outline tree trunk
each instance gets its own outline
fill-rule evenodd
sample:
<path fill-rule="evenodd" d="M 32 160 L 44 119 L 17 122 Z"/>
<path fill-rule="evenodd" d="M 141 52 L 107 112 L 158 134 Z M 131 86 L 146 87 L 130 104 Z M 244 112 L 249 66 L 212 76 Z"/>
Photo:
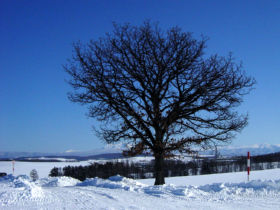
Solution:
<path fill-rule="evenodd" d="M 161 153 L 157 154 L 155 154 L 155 167 L 154 165 L 155 173 L 155 181 L 154 185 L 161 185 L 165 184 L 164 169 L 164 155 Z"/>

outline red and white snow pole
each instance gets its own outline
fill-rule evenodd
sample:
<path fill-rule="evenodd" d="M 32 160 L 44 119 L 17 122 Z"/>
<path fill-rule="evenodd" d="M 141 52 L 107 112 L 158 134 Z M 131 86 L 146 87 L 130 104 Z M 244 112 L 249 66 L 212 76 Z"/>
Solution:
<path fill-rule="evenodd" d="M 249 182 L 250 168 L 250 152 L 248 152 L 247 155 L 247 168 L 248 180 Z"/>

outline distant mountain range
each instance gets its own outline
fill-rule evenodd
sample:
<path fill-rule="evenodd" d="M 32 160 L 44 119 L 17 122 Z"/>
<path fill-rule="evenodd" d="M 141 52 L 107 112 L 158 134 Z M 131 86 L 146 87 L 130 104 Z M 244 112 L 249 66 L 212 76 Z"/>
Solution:
<path fill-rule="evenodd" d="M 30 160 L 40 160 L 44 161 L 53 160 L 61 161 L 61 158 L 71 161 L 75 160 L 80 161 L 78 160 L 99 159 L 107 159 L 118 158 L 122 157 L 122 149 L 125 148 L 123 144 L 117 144 L 115 145 L 109 145 L 102 148 L 89 151 L 78 151 L 70 150 L 60 153 L 49 153 L 27 152 L 0 152 L 0 159 L 7 159 Z M 252 156 L 280 152 L 280 144 L 274 144 L 276 145 L 268 144 L 257 144 L 249 146 L 232 146 L 218 147 L 218 153 L 223 156 L 245 156 L 249 150 Z M 214 155 L 216 151 L 210 150 L 200 152 L 200 154 L 207 155 Z"/>
<path fill-rule="evenodd" d="M 51 153 L 29 152 L 6 152 L 0 151 L 0 160 L 6 159 L 27 160 L 32 161 L 30 160 L 34 160 L 49 161 L 47 160 L 56 161 L 61 161 L 61 159 L 69 160 L 73 161 L 74 160 L 81 161 L 79 160 L 98 159 L 109 159 L 122 157 L 122 149 L 125 148 L 124 145 L 120 144 L 115 144 L 117 145 L 106 145 L 105 147 L 88 151 L 67 150 L 67 151 L 59 153 Z"/>
<path fill-rule="evenodd" d="M 280 152 L 280 144 L 253 144 L 255 145 L 243 146 L 230 146 L 218 147 L 218 152 L 223 156 L 246 156 L 248 151 L 250 152 L 251 156 L 267 154 L 273 153 Z M 214 154 L 214 151 L 205 151 L 202 153 L 207 154 Z"/>

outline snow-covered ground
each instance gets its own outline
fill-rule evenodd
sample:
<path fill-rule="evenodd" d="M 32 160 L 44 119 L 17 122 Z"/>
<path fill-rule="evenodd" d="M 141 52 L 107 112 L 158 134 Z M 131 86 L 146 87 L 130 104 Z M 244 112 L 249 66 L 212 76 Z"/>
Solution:
<path fill-rule="evenodd" d="M 32 158 L 27 158 L 25 159 L 31 161 L 33 160 L 38 161 L 36 160 L 45 161 L 50 161 L 50 162 L 54 160 L 54 161 L 67 162 L 77 162 L 77 160 L 75 159 L 57 158 L 58 157 L 54 158 L 44 157 L 34 158 L 30 157 Z"/>
<path fill-rule="evenodd" d="M 235 183 L 246 182 L 248 179 L 247 172 L 243 171 L 245 172 L 225 173 L 215 174 L 205 175 L 189 176 L 185 176 L 166 178 L 166 184 L 185 185 L 191 185 L 200 186 L 209 184 L 220 183 L 228 183 L 226 182 Z M 280 179 L 280 169 L 272 169 L 270 170 L 251 171 L 250 174 L 250 180 L 264 180 L 262 181 L 275 180 Z M 140 180 L 136 180 L 144 184 L 151 185 L 154 183 L 154 179 L 144 179 Z"/>
<path fill-rule="evenodd" d="M 162 186 L 152 186 L 153 180 L 133 180 L 118 176 L 111 177 L 107 180 L 96 178 L 88 179 L 83 182 L 68 177 L 52 178 L 43 178 L 33 183 L 28 176 L 22 175 L 17 177 L 10 175 L 0 179 L 0 209 L 178 209 L 265 209 L 280 209 L 280 169 L 271 169 L 273 170 L 257 171 L 252 172 L 251 181 L 246 183 L 246 172 L 211 175 L 166 178 L 167 184 Z"/>
<path fill-rule="evenodd" d="M 48 177 L 49 174 L 52 168 L 57 167 L 62 167 L 62 168 L 69 165 L 72 166 L 77 166 L 81 165 L 84 166 L 90 164 L 92 161 L 69 162 L 29 162 L 19 161 L 15 161 L 14 166 L 14 174 L 15 176 L 22 175 L 29 175 L 32 169 L 36 169 L 40 178 L 47 177 Z M 8 174 L 12 174 L 13 172 L 13 168 L 12 161 L 0 161 L 0 172 L 4 172 Z"/>
<path fill-rule="evenodd" d="M 85 166 L 95 162 L 100 163 L 104 163 L 110 161 L 119 161 L 142 162 L 146 162 L 150 161 L 155 158 L 147 156 L 145 157 L 135 157 L 127 159 L 117 159 L 99 160 L 95 159 L 91 160 L 74 162 L 67 162 L 69 161 L 63 162 L 35 162 L 15 161 L 14 164 L 14 174 L 15 176 L 22 175 L 29 175 L 32 169 L 36 169 L 40 178 L 47 177 L 48 177 L 49 174 L 52 168 L 56 167 L 58 168 L 62 168 L 66 166 L 81 166 L 79 165 Z M 0 161 L 0 172 L 4 172 L 8 174 L 12 174 L 13 172 L 13 168 L 12 161 Z"/>

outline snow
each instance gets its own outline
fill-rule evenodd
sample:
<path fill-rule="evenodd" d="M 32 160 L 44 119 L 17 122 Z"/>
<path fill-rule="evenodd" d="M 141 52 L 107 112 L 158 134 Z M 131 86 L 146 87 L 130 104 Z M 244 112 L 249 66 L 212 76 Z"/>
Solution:
<path fill-rule="evenodd" d="M 55 158 L 51 157 L 52 158 L 46 157 L 37 157 L 39 158 L 35 157 L 37 158 L 26 158 L 26 160 L 40 160 L 47 161 L 51 161 L 56 160 L 54 161 L 69 162 L 77 162 L 77 160 L 75 159 L 58 158 L 56 156 Z"/>
<path fill-rule="evenodd" d="M 184 177 L 184 176 L 168 178 L 165 179 L 166 183 L 166 184 L 170 184 L 181 185 L 182 183 L 186 185 L 194 185 L 199 186 L 208 184 L 219 183 L 227 183 L 225 182 L 237 183 L 247 181 L 247 172 L 243 171 L 245 172 L 226 173 L 214 174 L 206 175 L 194 176 L 190 176 Z M 250 173 L 250 180 L 275 180 L 280 179 L 280 169 L 272 169 L 270 170 L 251 171 Z M 154 183 L 154 179 L 143 179 L 141 180 L 137 180 L 144 184 L 151 185 Z"/>
<path fill-rule="evenodd" d="M 78 180 L 70 177 L 61 176 L 63 177 L 53 177 L 43 178 L 36 181 L 36 184 L 42 187 L 59 187 L 74 186 L 80 183 L 81 181 Z"/>
<path fill-rule="evenodd" d="M 59 177 L 43 178 L 33 182 L 28 176 L 24 175 L 16 176 L 10 175 L 0 178 L 0 209 L 280 209 L 280 169 L 273 169 L 269 170 L 252 172 L 251 181 L 246 182 L 246 172 L 210 175 L 167 178 L 166 180 L 167 184 L 162 186 L 155 186 L 151 185 L 152 180 L 134 180 L 117 175 L 107 179 L 93 178 L 81 182 L 75 179 L 67 177 Z"/>
<path fill-rule="evenodd" d="M 14 175 L 16 176 L 24 174 L 25 175 L 29 175 L 32 169 L 36 169 L 40 178 L 47 177 L 52 169 L 55 167 L 60 168 L 62 168 L 66 166 L 84 166 L 88 165 L 92 163 L 105 163 L 109 161 L 115 161 L 122 162 L 120 161 L 139 162 L 148 162 L 154 159 L 153 157 L 147 156 L 143 156 L 141 157 L 135 157 L 127 159 L 118 159 L 98 160 L 94 159 L 85 161 L 71 162 L 66 161 L 64 162 L 35 162 L 19 161 L 15 161 L 14 171 Z M 13 173 L 12 166 L 12 161 L 0 161 L 0 172 L 4 172 L 8 174 L 12 174 Z"/>
<path fill-rule="evenodd" d="M 112 189 L 120 189 L 128 191 L 137 191 L 141 188 L 147 185 L 145 185 L 132 179 L 127 178 L 117 175 L 115 176 L 109 177 L 108 180 L 104 180 L 99 178 L 89 178 L 82 182 L 77 184 L 77 186 L 92 186 L 105 188 Z"/>
<path fill-rule="evenodd" d="M 83 165 L 81 166 L 89 165 L 92 161 L 69 162 L 29 162 L 19 161 L 15 161 L 14 170 L 14 174 L 15 176 L 22 175 L 29 175 L 32 169 L 36 169 L 38 173 L 39 177 L 39 178 L 48 177 L 49 174 L 51 170 L 55 167 L 59 168 L 60 167 L 62 168 L 69 165 L 72 166 L 78 166 Z M 12 174 L 13 172 L 12 165 L 12 161 L 0 161 L 0 172 L 4 172 L 8 174 Z"/>

